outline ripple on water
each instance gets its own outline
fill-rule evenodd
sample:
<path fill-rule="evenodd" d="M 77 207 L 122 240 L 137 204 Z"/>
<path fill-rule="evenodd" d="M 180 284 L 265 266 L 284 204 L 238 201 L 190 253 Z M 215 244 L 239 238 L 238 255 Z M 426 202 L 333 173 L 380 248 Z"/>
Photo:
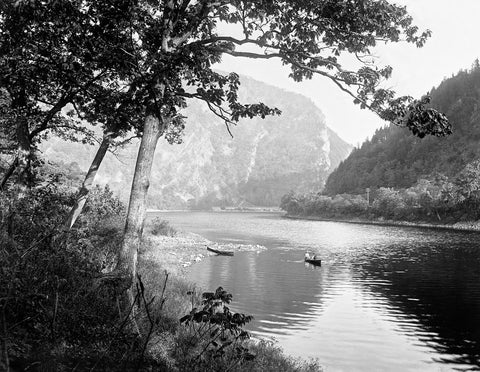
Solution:
<path fill-rule="evenodd" d="M 211 289 L 221 285 L 235 295 L 232 306 L 235 310 L 254 315 L 256 320 L 248 327 L 255 336 L 275 337 L 290 354 L 308 357 L 318 357 L 328 370 L 401 371 L 480 370 L 480 251 L 478 244 L 480 234 L 397 227 L 356 225 L 329 222 L 284 220 L 275 215 L 220 213 L 185 213 L 165 215 L 173 225 L 188 225 L 190 230 L 218 242 L 228 238 L 241 242 L 265 245 L 270 250 L 258 254 L 242 253 L 230 258 L 211 257 L 192 267 L 190 278 L 205 288 Z M 310 250 L 322 256 L 322 267 L 318 269 L 304 264 L 302 258 L 305 250 Z"/>

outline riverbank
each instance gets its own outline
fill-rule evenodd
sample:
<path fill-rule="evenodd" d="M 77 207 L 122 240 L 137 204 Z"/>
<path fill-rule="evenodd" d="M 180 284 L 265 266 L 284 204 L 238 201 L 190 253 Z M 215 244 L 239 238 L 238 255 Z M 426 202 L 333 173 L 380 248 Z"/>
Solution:
<path fill-rule="evenodd" d="M 206 246 L 219 250 L 238 252 L 242 251 L 257 252 L 267 249 L 260 245 L 234 244 L 233 243 L 223 244 L 215 243 L 197 234 L 180 231 L 173 236 L 154 235 L 149 232 L 145 234 L 141 255 L 144 260 L 149 260 L 159 264 L 166 270 L 171 273 L 180 276 L 184 276 L 189 267 L 209 256 L 215 256 L 216 254 L 207 250 Z"/>
<path fill-rule="evenodd" d="M 404 221 L 388 220 L 369 220 L 358 218 L 345 219 L 339 218 L 327 218 L 315 216 L 291 215 L 285 214 L 282 218 L 302 220 L 326 221 L 370 225 L 391 226 L 414 227 L 418 227 L 436 229 L 440 229 L 455 230 L 476 232 L 480 231 L 480 221 L 473 221 L 457 222 L 453 224 L 448 224 Z"/>
<path fill-rule="evenodd" d="M 145 235 L 139 258 L 139 273 L 152 298 L 165 299 L 161 311 L 164 323 L 171 325 L 171 329 L 153 336 L 147 354 L 164 363 L 167 371 L 189 370 L 194 371 L 206 370 L 204 366 L 198 366 L 199 361 L 209 366 L 209 370 L 228 370 L 239 372 L 245 370 L 256 372 L 323 372 L 318 360 L 313 359 L 305 360 L 286 355 L 277 343 L 260 339 L 242 340 L 235 349 L 226 347 L 224 355 L 220 357 L 212 357 L 217 346 L 211 345 L 215 338 L 210 332 L 199 334 L 194 330 L 199 328 L 192 324 L 189 328 L 180 326 L 178 320 L 181 315 L 190 314 L 195 302 L 200 303 L 202 289 L 197 287 L 196 283 L 187 282 L 184 276 L 190 266 L 215 253 L 207 251 L 206 247 L 237 252 L 244 251 L 256 252 L 267 249 L 263 246 L 239 244 L 217 244 L 197 234 L 181 231 L 172 236 L 153 235 L 149 230 Z M 247 358 L 238 353 L 239 349 L 243 353 L 248 352 L 253 359 Z M 160 290 L 164 285 L 166 289 L 165 294 Z"/>

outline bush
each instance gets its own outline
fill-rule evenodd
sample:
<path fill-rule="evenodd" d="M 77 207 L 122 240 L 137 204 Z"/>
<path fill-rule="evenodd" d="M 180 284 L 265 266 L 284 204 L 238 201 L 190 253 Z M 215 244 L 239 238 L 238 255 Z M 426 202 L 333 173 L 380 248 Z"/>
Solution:
<path fill-rule="evenodd" d="M 186 315 L 180 319 L 180 323 L 186 324 L 181 336 L 182 341 L 176 351 L 179 366 L 181 370 L 198 371 L 220 371 L 231 370 L 236 366 L 254 358 L 245 345 L 245 341 L 250 337 L 249 333 L 243 330 L 243 326 L 252 320 L 251 316 L 231 312 L 228 306 L 232 299 L 232 295 L 220 287 L 214 292 L 206 292 L 202 294 L 203 299 L 200 308 L 195 307 Z"/>
<path fill-rule="evenodd" d="M 156 236 L 160 235 L 172 237 L 176 236 L 177 232 L 175 228 L 173 228 L 167 220 L 163 220 L 157 217 L 152 221 L 151 226 L 151 231 L 150 229 L 151 234 Z"/>
<path fill-rule="evenodd" d="M 68 231 L 64 230 L 63 224 L 73 200 L 72 194 L 49 185 L 30 190 L 20 195 L 10 192 L 1 194 L 0 229 L 0 310 L 3 315 L 2 328 L 8 331 L 1 337 L 6 347 L 11 366 L 15 370 L 62 370 L 74 368 L 80 371 L 94 367 L 112 370 L 125 368 L 124 356 L 133 365 L 142 356 L 139 338 L 128 330 L 118 310 L 116 288 L 109 286 L 97 286 L 96 281 L 105 265 L 105 257 L 111 257 L 121 235 L 122 220 L 119 214 L 122 208 L 107 190 L 94 190 L 93 197 L 99 196 L 103 203 L 90 204 L 75 229 Z"/>
<path fill-rule="evenodd" d="M 179 320 L 185 326 L 180 328 L 178 333 L 175 352 L 176 366 L 182 371 L 256 371 L 260 372 L 277 371 L 297 371 L 314 372 L 322 370 L 316 361 L 304 362 L 285 356 L 279 347 L 270 342 L 261 341 L 257 343 L 250 341 L 250 334 L 243 329 L 244 325 L 252 320 L 252 316 L 236 313 L 232 313 L 227 305 L 232 301 L 232 295 L 220 287 L 214 292 L 205 292 L 202 296 L 202 302 Z"/>

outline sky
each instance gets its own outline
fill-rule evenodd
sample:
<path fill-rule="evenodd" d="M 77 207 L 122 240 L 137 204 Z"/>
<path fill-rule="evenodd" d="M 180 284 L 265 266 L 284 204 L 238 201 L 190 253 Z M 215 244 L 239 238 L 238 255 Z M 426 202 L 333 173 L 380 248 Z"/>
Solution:
<path fill-rule="evenodd" d="M 462 69 L 469 69 L 476 58 L 480 58 L 480 0 L 391 0 L 390 2 L 406 6 L 416 25 L 422 30 L 427 28 L 432 31 L 432 35 L 423 48 L 417 48 L 413 45 L 405 43 L 391 44 L 379 47 L 375 50 L 376 62 L 380 65 L 390 65 L 394 68 L 392 78 L 388 80 L 386 86 L 391 87 L 400 95 L 411 95 L 418 98 L 440 83 L 444 78 L 449 77 Z M 222 63 L 217 66 L 220 70 L 233 71 L 282 88 L 302 94 L 312 99 L 326 116 L 327 125 L 346 141 L 354 145 L 362 143 L 366 138 L 370 138 L 376 129 L 386 124 L 374 114 L 353 104 L 351 98 L 341 91 L 331 82 L 319 76 L 315 77 L 311 80 L 298 83 L 288 78 L 289 69 L 277 61 L 272 60 L 264 61 L 224 56 Z"/>

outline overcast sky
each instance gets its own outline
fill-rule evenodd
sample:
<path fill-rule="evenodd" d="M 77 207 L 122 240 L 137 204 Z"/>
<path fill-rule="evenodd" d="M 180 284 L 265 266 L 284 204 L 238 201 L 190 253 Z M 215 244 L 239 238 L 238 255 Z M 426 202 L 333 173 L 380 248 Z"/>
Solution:
<path fill-rule="evenodd" d="M 406 6 L 418 26 L 422 29 L 432 29 L 432 36 L 423 48 L 419 49 L 412 45 L 404 43 L 384 45 L 376 50 L 377 62 L 381 65 L 390 64 L 395 71 L 388 84 L 400 94 L 409 94 L 415 97 L 420 97 L 447 77 L 461 69 L 470 68 L 474 60 L 480 56 L 480 0 L 396 0 L 391 2 Z M 319 76 L 310 81 L 296 83 L 287 77 L 289 70 L 276 61 L 266 61 L 242 59 L 225 56 L 219 68 L 226 71 L 234 71 L 282 88 L 300 93 L 311 98 L 325 114 L 328 126 L 349 143 L 356 145 L 374 133 L 375 129 L 386 124 L 375 115 L 354 105 L 348 96 L 340 91 L 329 81 Z"/>

